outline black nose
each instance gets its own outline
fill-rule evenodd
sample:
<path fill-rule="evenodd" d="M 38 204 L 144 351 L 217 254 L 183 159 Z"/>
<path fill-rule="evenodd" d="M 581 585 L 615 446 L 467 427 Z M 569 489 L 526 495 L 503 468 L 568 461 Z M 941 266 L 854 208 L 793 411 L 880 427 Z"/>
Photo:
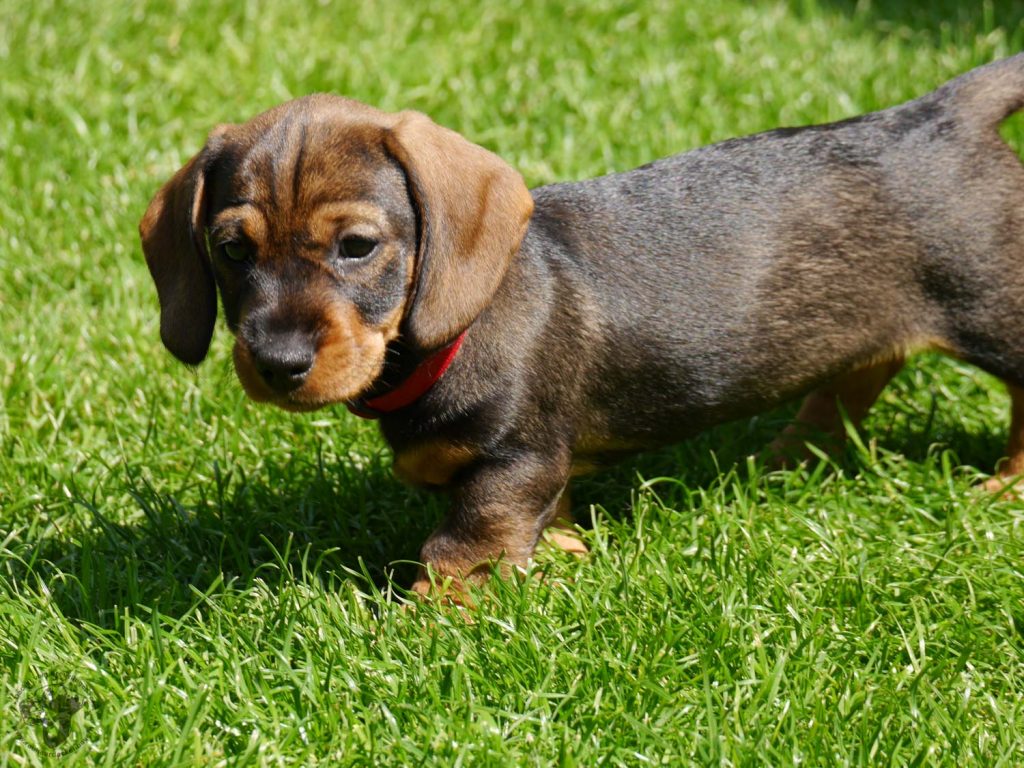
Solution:
<path fill-rule="evenodd" d="M 256 369 L 268 386 L 277 393 L 285 394 L 294 390 L 301 386 L 307 378 L 314 363 L 315 353 L 311 340 L 301 334 L 293 334 L 273 335 L 262 339 L 259 344 L 251 345 L 250 349 Z"/>

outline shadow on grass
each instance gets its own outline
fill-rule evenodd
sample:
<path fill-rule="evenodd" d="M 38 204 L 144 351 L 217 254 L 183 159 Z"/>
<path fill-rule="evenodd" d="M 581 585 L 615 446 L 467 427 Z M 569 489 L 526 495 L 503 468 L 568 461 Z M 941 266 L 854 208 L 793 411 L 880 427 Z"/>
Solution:
<path fill-rule="evenodd" d="M 973 44 L 979 35 L 987 35 L 998 29 L 1005 30 L 1009 42 L 1017 48 L 1024 44 L 1024 4 L 1016 0 L 991 0 L 965 3 L 960 0 L 935 0 L 925 3 L 914 0 L 814 0 L 794 3 L 798 15 L 814 16 L 823 9 L 831 9 L 881 34 L 911 34 L 936 46 Z"/>
<path fill-rule="evenodd" d="M 244 589 L 260 579 L 272 588 L 295 573 L 320 580 L 329 590 L 345 579 L 382 588 L 390 580 L 403 587 L 413 580 L 419 548 L 445 511 L 445 496 L 409 489 L 392 476 L 389 452 L 383 450 L 365 462 L 362 456 L 328 455 L 264 461 L 258 475 L 216 471 L 179 488 L 155 487 L 141 464 L 127 467 L 116 485 L 142 514 L 127 524 L 111 519 L 109 499 L 77 495 L 74 503 L 92 519 L 81 534 L 32 540 L 20 554 L 29 565 L 30 579 L 44 582 L 55 604 L 66 617 L 109 629 L 120 629 L 125 614 L 179 617 L 194 607 L 204 593 L 221 591 L 229 583 Z M 640 477 L 673 476 L 694 489 L 709 485 L 736 460 L 743 461 L 744 450 L 760 420 L 726 425 L 679 446 L 643 454 L 574 485 L 574 509 L 584 523 L 591 504 L 598 504 L 614 517 L 628 516 Z"/>
<path fill-rule="evenodd" d="M 205 594 L 232 582 L 243 588 L 260 579 L 272 587 L 300 571 L 331 586 L 350 578 L 363 585 L 410 584 L 419 547 L 444 512 L 444 496 L 411 490 L 392 477 L 389 452 L 383 450 L 369 460 L 347 455 L 326 455 L 265 462 L 258 476 L 219 472 L 180 489 L 154 488 L 139 466 L 126 468 L 123 483 L 143 518 L 126 526 L 103 515 L 104 499 L 76 498 L 78 506 L 92 516 L 92 524 L 79 538 L 59 537 L 31 543 L 23 556 L 35 577 L 43 580 L 64 616 L 107 628 L 118 628 L 125 611 L 181 616 Z M 671 448 L 646 453 L 573 484 L 573 510 L 582 524 L 588 524 L 591 504 L 613 517 L 629 516 L 641 479 L 670 477 L 680 481 L 663 501 L 684 509 L 688 501 L 679 495 L 710 488 L 727 470 L 740 468 L 789 421 L 796 404 L 753 419 L 727 424 Z M 882 448 L 919 464 L 931 460 L 937 446 L 954 450 L 961 464 L 989 471 L 1002 454 L 1005 432 L 992 433 L 960 423 L 954 408 L 941 407 L 922 418 L 888 418 L 884 410 L 863 433 L 864 440 L 875 439 Z M 855 471 L 857 459 L 846 461 Z"/>
<path fill-rule="evenodd" d="M 201 594 L 233 582 L 243 588 L 260 579 L 271 586 L 302 571 L 327 583 L 352 578 L 364 584 L 411 583 L 415 571 L 411 562 L 443 510 L 443 499 L 404 487 L 391 475 L 389 455 L 383 452 L 364 464 L 350 455 L 266 460 L 257 477 L 214 471 L 213 476 L 179 489 L 154 488 L 139 467 L 129 467 L 122 482 L 143 518 L 126 525 L 109 519 L 102 510 L 108 506 L 102 499 L 76 498 L 78 506 L 92 516 L 92 524 L 80 537 L 53 537 L 22 554 L 34 576 L 43 580 L 63 615 L 105 627 L 118 626 L 121 611 L 151 610 L 175 618 L 193 606 Z"/>

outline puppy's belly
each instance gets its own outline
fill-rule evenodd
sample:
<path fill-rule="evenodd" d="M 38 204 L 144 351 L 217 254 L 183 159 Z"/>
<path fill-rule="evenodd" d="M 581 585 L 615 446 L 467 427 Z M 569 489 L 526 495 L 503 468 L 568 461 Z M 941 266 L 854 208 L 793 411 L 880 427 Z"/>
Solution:
<path fill-rule="evenodd" d="M 590 419 L 587 425 L 581 428 L 580 436 L 573 445 L 572 475 L 577 476 L 604 469 L 641 452 L 665 447 L 692 437 L 703 431 L 723 422 L 752 415 L 771 406 L 759 407 L 751 405 L 741 409 L 738 403 L 732 403 L 730 407 L 666 407 L 654 410 L 647 408 L 632 412 L 620 411 Z"/>
<path fill-rule="evenodd" d="M 951 346 L 939 339 L 922 337 L 912 343 L 889 343 L 878 346 L 881 351 L 870 353 L 856 352 L 830 359 L 822 355 L 814 364 L 805 359 L 803 367 L 792 364 L 777 369 L 716 371 L 715 375 L 697 376 L 692 369 L 676 383 L 662 377 L 652 387 L 644 377 L 635 377 L 633 386 L 616 388 L 610 399 L 606 389 L 591 402 L 605 402 L 605 407 L 583 410 L 587 415 L 577 427 L 578 438 L 573 445 L 573 474 L 582 474 L 614 463 L 638 452 L 662 447 L 681 441 L 722 423 L 751 417 L 778 407 L 843 379 L 852 373 L 882 364 L 899 362 L 920 351 L 933 350 L 957 356 Z"/>
<path fill-rule="evenodd" d="M 573 446 L 574 454 L 599 465 L 613 463 L 631 453 L 663 447 L 692 437 L 719 424 L 756 415 L 792 400 L 814 388 L 824 378 L 816 376 L 779 386 L 777 382 L 746 382 L 725 377 L 701 386 L 688 386 L 675 389 L 662 383 L 655 387 L 638 386 L 627 390 L 618 390 L 614 399 L 595 399 L 590 402 L 604 405 L 588 409 L 582 423 L 577 425 L 578 437 Z"/>

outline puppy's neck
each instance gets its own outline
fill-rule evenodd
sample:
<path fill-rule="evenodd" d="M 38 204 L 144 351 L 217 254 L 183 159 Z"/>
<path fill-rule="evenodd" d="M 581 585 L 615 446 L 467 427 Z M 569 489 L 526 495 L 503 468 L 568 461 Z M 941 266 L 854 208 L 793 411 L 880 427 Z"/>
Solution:
<path fill-rule="evenodd" d="M 363 418 L 373 419 L 409 406 L 429 391 L 447 370 L 457 354 L 468 331 L 464 331 L 451 342 L 440 349 L 425 356 L 414 352 L 400 345 L 396 345 L 394 354 L 390 355 L 384 373 L 368 394 L 346 404 L 350 412 Z M 388 382 L 399 382 L 392 385 Z"/>

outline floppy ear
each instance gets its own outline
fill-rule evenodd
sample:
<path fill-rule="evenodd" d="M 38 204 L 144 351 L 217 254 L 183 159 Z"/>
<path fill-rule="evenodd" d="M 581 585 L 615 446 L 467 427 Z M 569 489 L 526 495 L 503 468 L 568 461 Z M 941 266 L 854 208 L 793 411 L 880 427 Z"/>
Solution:
<path fill-rule="evenodd" d="M 523 239 L 534 203 L 519 173 L 497 156 L 413 111 L 398 114 L 386 138 L 389 149 L 404 167 L 421 224 L 416 287 L 410 310 L 406 313 L 404 333 L 408 341 L 422 349 L 435 349 L 449 342 L 474 320 L 494 295 Z"/>
<path fill-rule="evenodd" d="M 156 286 L 161 310 L 160 331 L 163 344 L 180 360 L 191 365 L 199 364 L 206 356 L 214 328 L 217 310 L 216 288 L 206 247 L 204 227 L 206 212 L 206 171 L 215 154 L 222 128 L 218 128 L 211 134 L 206 146 L 181 169 L 157 192 L 140 223 L 139 229 L 146 261 Z"/>

